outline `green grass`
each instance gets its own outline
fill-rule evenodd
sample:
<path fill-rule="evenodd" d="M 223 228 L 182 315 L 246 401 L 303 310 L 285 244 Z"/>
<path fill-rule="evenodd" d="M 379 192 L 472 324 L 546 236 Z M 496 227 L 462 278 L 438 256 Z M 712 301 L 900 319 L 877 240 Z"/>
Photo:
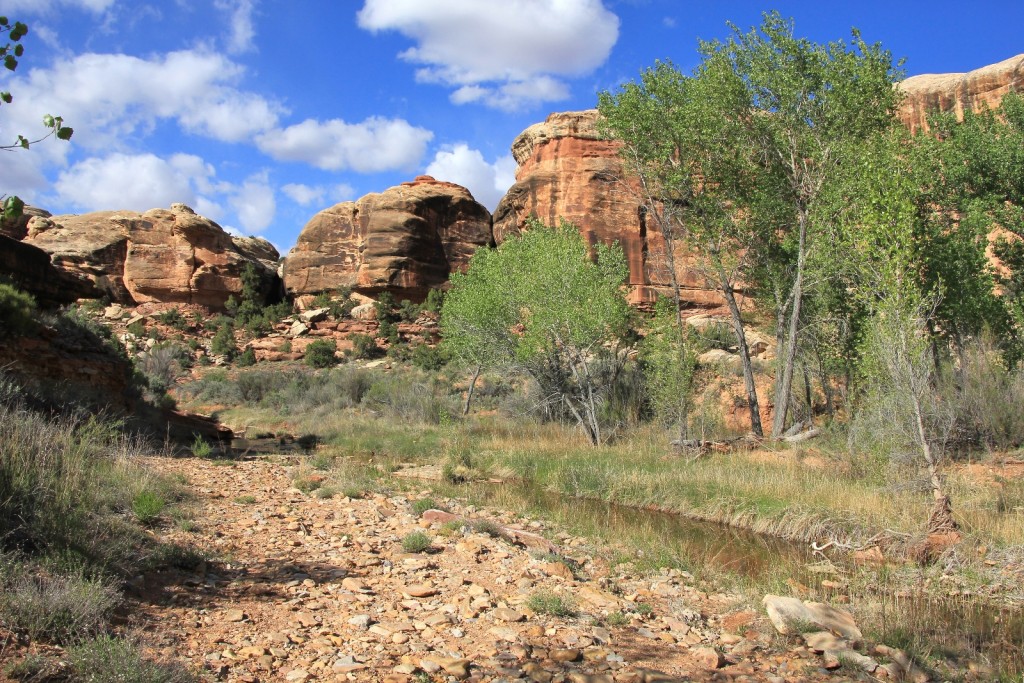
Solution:
<path fill-rule="evenodd" d="M 151 526 L 158 521 L 167 504 L 163 497 L 155 492 L 146 490 L 138 493 L 133 499 L 131 505 L 132 511 L 138 521 L 145 526 Z"/>
<path fill-rule="evenodd" d="M 184 668 L 172 663 L 155 662 L 144 658 L 139 646 L 126 640 L 106 636 L 87 641 L 70 648 L 67 653 L 73 674 L 72 679 L 75 683 L 190 683 L 197 679 Z"/>
<path fill-rule="evenodd" d="M 525 602 L 526 607 L 538 614 L 560 617 L 570 617 L 576 615 L 576 606 L 571 597 L 560 595 L 551 591 L 542 590 L 532 593 Z"/>
<path fill-rule="evenodd" d="M 408 533 L 402 540 L 402 547 L 405 552 L 410 553 L 421 553 L 427 550 L 431 547 L 431 539 L 427 534 L 418 531 Z"/>
<path fill-rule="evenodd" d="M 243 495 L 235 498 L 234 501 L 236 504 L 245 505 L 249 505 L 257 503 L 257 498 L 252 495 Z"/>

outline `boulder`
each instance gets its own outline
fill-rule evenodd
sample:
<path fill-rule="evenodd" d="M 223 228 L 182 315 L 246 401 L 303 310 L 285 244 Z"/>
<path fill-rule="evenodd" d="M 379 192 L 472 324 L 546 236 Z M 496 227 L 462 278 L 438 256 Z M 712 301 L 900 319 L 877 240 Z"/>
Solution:
<path fill-rule="evenodd" d="M 0 275 L 24 291 L 32 295 L 40 306 L 46 308 L 54 308 L 71 303 L 80 298 L 93 298 L 99 296 L 99 292 L 90 280 L 76 277 L 54 266 L 48 253 L 32 245 L 0 234 Z"/>
<path fill-rule="evenodd" d="M 1010 92 L 1024 91 L 1024 53 L 995 64 L 982 67 L 966 73 L 930 74 L 917 75 L 906 79 L 898 85 L 906 96 L 899 113 L 899 119 L 911 130 L 928 129 L 927 118 L 933 111 L 952 112 L 961 120 L 965 111 L 979 112 L 984 108 L 996 108 L 1001 102 L 1003 97 Z"/>
<path fill-rule="evenodd" d="M 344 202 L 319 212 L 304 227 L 295 246 L 284 261 L 283 275 L 286 292 L 296 297 L 333 291 L 348 286 L 360 294 L 373 295 L 387 290 L 400 299 L 423 300 L 430 289 L 446 284 L 451 273 L 465 269 L 471 256 L 479 247 L 492 245 L 491 218 L 487 210 L 463 187 L 421 175 L 413 181 L 372 194 L 353 202 Z"/>
<path fill-rule="evenodd" d="M 263 296 L 271 300 L 281 291 L 276 270 L 276 251 L 267 241 L 256 238 L 234 238 L 213 221 L 198 215 L 185 205 L 175 204 L 169 209 L 153 209 L 141 214 L 130 211 L 109 211 L 31 220 L 25 241 L 49 252 L 56 266 L 74 275 L 88 279 L 114 302 L 135 305 L 149 302 L 197 304 L 220 310 L 231 294 L 238 298 L 242 290 L 241 273 L 246 264 L 254 264 L 261 276 Z"/>
<path fill-rule="evenodd" d="M 669 279 L 664 273 L 664 241 L 656 224 L 646 219 L 635 181 L 628 176 L 619 157 L 620 142 L 604 137 L 598 128 L 598 110 L 552 113 L 546 121 L 529 127 L 513 141 L 512 152 L 518 164 L 515 183 L 496 208 L 494 216 L 494 236 L 498 243 L 523 230 L 531 217 L 553 226 L 561 217 L 575 224 L 589 244 L 618 242 L 624 250 L 629 269 L 632 303 L 651 303 L 658 293 L 668 294 Z M 675 255 L 684 301 L 691 306 L 718 307 L 723 303 L 717 292 L 708 288 L 692 267 L 692 257 L 681 251 Z"/>
<path fill-rule="evenodd" d="M 16 218 L 8 218 L 0 217 L 0 235 L 6 236 L 16 240 L 22 240 L 27 236 L 29 229 L 29 223 L 35 218 L 50 218 L 51 214 L 46 210 L 33 206 L 27 205 L 23 207 L 22 215 Z"/>

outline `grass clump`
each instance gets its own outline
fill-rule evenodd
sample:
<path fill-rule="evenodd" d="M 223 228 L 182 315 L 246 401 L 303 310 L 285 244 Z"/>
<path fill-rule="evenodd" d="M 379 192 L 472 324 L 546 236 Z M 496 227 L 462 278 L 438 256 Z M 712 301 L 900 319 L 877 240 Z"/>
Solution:
<path fill-rule="evenodd" d="M 157 522 L 167 503 L 162 496 L 155 492 L 147 490 L 138 493 L 133 499 L 131 505 L 132 512 L 140 523 L 146 526 L 150 526 Z"/>
<path fill-rule="evenodd" d="M 234 501 L 236 504 L 245 505 L 249 505 L 257 503 L 257 498 L 252 495 L 243 495 L 235 498 Z"/>
<path fill-rule="evenodd" d="M 103 631 L 111 614 L 120 601 L 119 592 L 105 579 L 88 577 L 84 573 L 52 574 L 32 570 L 24 566 L 16 566 L 8 559 L 5 575 L 0 583 L 3 589 L 0 599 L 0 616 L 5 624 L 14 630 L 25 634 L 32 640 L 39 639 L 58 644 L 70 643 Z"/>
<path fill-rule="evenodd" d="M 107 636 L 103 636 L 69 648 L 67 653 L 73 672 L 73 680 L 82 683 L 189 683 L 196 680 L 187 670 L 177 664 L 156 662 L 145 659 L 139 647 L 128 641 Z"/>
<path fill-rule="evenodd" d="M 408 533 L 402 540 L 402 547 L 405 552 L 410 553 L 421 553 L 427 550 L 431 547 L 431 538 L 424 533 L 420 531 Z"/>
<path fill-rule="evenodd" d="M 572 599 L 547 590 L 540 590 L 531 594 L 526 601 L 526 607 L 535 613 L 559 617 L 570 617 L 576 614 L 576 605 Z"/>
<path fill-rule="evenodd" d="M 428 510 L 434 509 L 439 510 L 446 511 L 446 507 L 438 503 L 433 498 L 426 498 L 418 499 L 412 502 L 411 506 L 413 514 L 417 517 L 421 516 Z"/>
<path fill-rule="evenodd" d="M 474 532 L 489 536 L 493 538 L 505 538 L 505 533 L 501 526 L 492 520 L 488 519 L 479 519 L 471 521 L 469 525 Z"/>

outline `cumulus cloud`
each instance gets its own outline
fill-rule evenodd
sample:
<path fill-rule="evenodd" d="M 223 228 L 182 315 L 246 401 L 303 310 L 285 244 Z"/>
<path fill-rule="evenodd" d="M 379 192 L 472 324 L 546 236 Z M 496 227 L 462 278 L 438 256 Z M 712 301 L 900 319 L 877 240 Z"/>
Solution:
<path fill-rule="evenodd" d="M 253 41 L 255 37 L 254 16 L 256 4 L 253 0 L 215 0 L 214 6 L 219 10 L 230 13 L 229 25 L 230 29 L 226 43 L 226 48 L 229 54 L 241 54 L 252 51 L 255 46 Z"/>
<path fill-rule="evenodd" d="M 440 180 L 456 183 L 469 189 L 475 199 L 492 211 L 513 183 L 516 164 L 511 155 L 501 157 L 493 162 L 487 162 L 479 150 L 469 148 L 466 144 L 460 143 L 437 152 L 433 160 L 426 169 L 426 173 Z"/>
<path fill-rule="evenodd" d="M 93 157 L 77 163 L 61 173 L 54 186 L 59 200 L 82 211 L 122 209 L 142 211 L 157 207 L 167 207 L 174 202 L 182 202 L 196 208 L 200 196 L 193 178 L 208 182 L 214 175 L 214 168 L 195 155 L 177 154 L 165 159 L 149 153 L 133 154 L 114 153 L 104 157 Z"/>
<path fill-rule="evenodd" d="M 604 7 L 602 0 L 505 0 L 490 2 L 475 0 L 367 0 L 357 16 L 360 27 L 373 32 L 395 30 L 413 40 L 416 44 L 399 55 L 402 59 L 421 66 L 415 74 L 420 82 L 444 84 L 455 88 L 451 98 L 455 104 L 477 102 L 493 107 L 511 110 L 541 102 L 565 99 L 569 95 L 568 86 L 561 78 L 585 75 L 605 62 L 618 38 L 619 21 L 617 16 Z"/>
<path fill-rule="evenodd" d="M 284 110 L 261 96 L 238 89 L 235 84 L 242 76 L 244 69 L 223 55 L 211 52 L 183 50 L 143 59 L 129 55 L 88 53 L 58 62 L 50 69 L 36 68 L 10 86 L 20 101 L 31 102 L 32 108 L 9 107 L 3 130 L 31 130 L 38 127 L 38 111 L 60 113 L 76 129 L 75 146 L 93 149 L 119 149 L 125 140 L 136 138 L 152 130 L 160 120 L 173 119 L 187 131 L 227 142 L 240 142 L 276 125 Z M 46 145 L 50 153 L 65 154 L 68 145 Z"/>
<path fill-rule="evenodd" d="M 276 211 L 276 203 L 274 192 L 269 183 L 269 174 L 265 171 L 249 177 L 233 192 L 228 201 L 230 205 L 234 210 L 243 228 L 250 233 L 258 233 L 267 228 L 273 221 Z"/>
<path fill-rule="evenodd" d="M 371 117 L 360 123 L 351 124 L 339 119 L 324 121 L 309 119 L 283 129 L 269 131 L 255 138 L 259 149 L 276 160 L 305 162 L 321 169 L 334 171 L 349 170 L 366 173 L 394 170 L 410 170 L 419 163 L 433 135 L 431 131 L 413 126 L 403 119 L 390 119 L 379 117 Z"/>
<path fill-rule="evenodd" d="M 315 206 L 323 206 L 353 199 L 355 195 L 355 188 L 345 183 L 327 186 L 323 185 L 311 185 L 290 183 L 281 187 L 282 192 L 297 204 L 304 207 Z"/>

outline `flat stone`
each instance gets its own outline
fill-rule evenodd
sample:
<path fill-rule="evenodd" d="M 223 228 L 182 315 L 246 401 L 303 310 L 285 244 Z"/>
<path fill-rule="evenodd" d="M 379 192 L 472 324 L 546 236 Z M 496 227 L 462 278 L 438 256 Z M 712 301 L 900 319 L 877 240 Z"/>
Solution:
<path fill-rule="evenodd" d="M 850 643 L 845 639 L 836 636 L 829 631 L 818 631 L 820 632 L 804 633 L 801 634 L 802 638 L 809 647 L 816 652 L 821 653 L 829 651 L 843 651 L 850 648 Z"/>
<path fill-rule="evenodd" d="M 854 644 L 858 643 L 863 636 L 850 613 L 830 605 L 801 601 L 797 598 L 771 595 L 766 595 L 763 600 L 768 616 L 779 633 L 792 636 L 807 624 L 813 624 L 846 638 Z"/>
<path fill-rule="evenodd" d="M 242 610 L 238 609 L 230 609 L 225 611 L 223 617 L 225 621 L 230 622 L 240 622 L 245 620 L 246 616 Z"/>
<path fill-rule="evenodd" d="M 525 615 L 509 608 L 498 608 L 492 611 L 493 617 L 497 620 L 505 622 L 520 622 L 525 620 Z"/>
<path fill-rule="evenodd" d="M 574 662 L 580 660 L 582 656 L 581 651 L 577 649 L 565 648 L 558 649 L 554 649 L 549 652 L 549 658 L 554 661 L 559 662 Z"/>
<path fill-rule="evenodd" d="M 434 596 L 438 594 L 438 589 L 427 584 L 413 584 L 402 589 L 402 593 L 413 598 L 422 598 Z"/>
<path fill-rule="evenodd" d="M 695 664 L 702 669 L 710 671 L 718 669 L 724 666 L 726 662 L 722 654 L 712 647 L 698 647 L 689 652 Z"/>

